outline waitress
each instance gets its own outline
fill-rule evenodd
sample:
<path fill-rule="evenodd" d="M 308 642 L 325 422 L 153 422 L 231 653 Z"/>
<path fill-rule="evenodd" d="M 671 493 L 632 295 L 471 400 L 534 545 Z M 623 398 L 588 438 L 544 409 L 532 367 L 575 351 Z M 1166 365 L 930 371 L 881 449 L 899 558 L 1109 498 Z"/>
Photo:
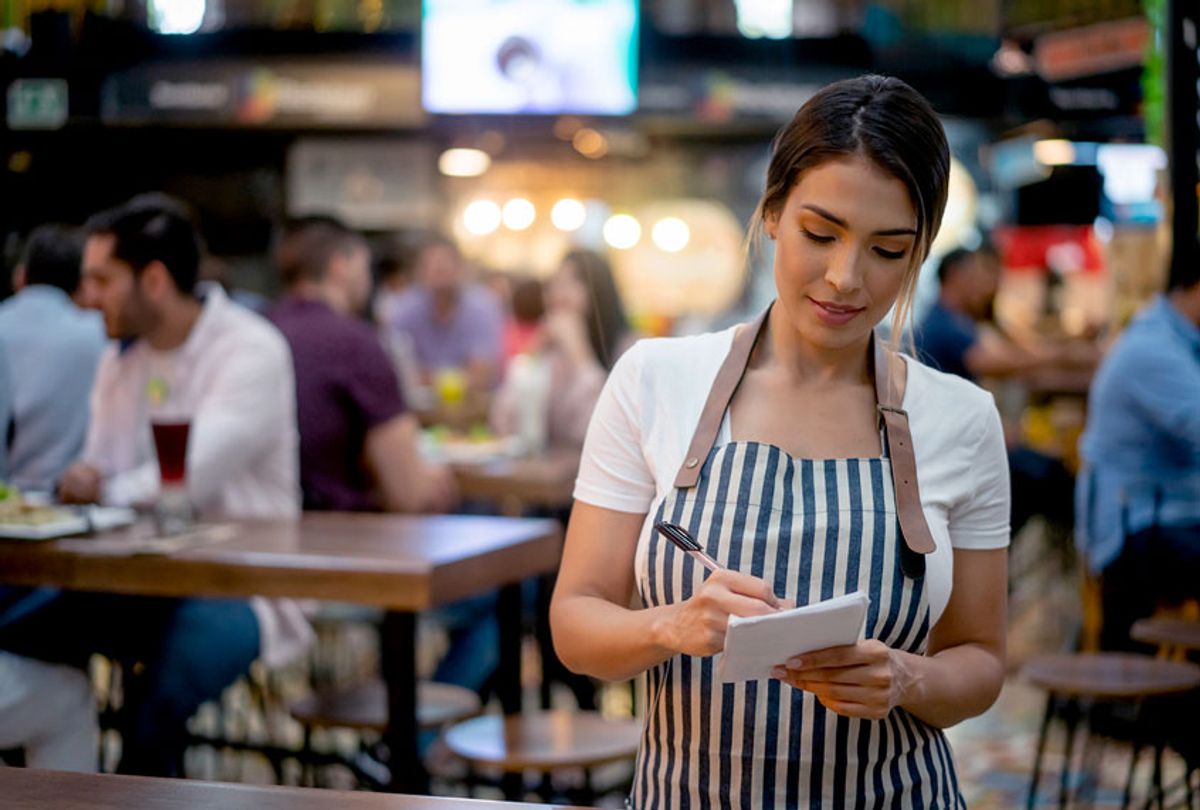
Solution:
<path fill-rule="evenodd" d="M 647 721 L 630 797 L 633 808 L 798 806 L 964 808 L 944 728 L 984 711 L 1000 693 L 1004 670 L 1009 490 L 1001 423 L 991 396 L 968 381 L 932 370 L 875 339 L 874 329 L 894 305 L 897 325 L 908 321 L 917 276 L 939 226 L 947 195 L 949 152 L 942 126 L 925 99 L 899 80 L 869 75 L 828 85 L 803 106 L 777 137 L 752 232 L 774 240 L 775 303 L 758 320 L 719 333 L 639 342 L 621 358 L 610 377 L 589 426 L 551 619 L 557 652 L 569 668 L 601 678 L 620 681 L 648 671 Z M 713 655 L 721 651 L 728 619 L 811 603 L 858 590 L 870 596 L 865 641 L 780 661 L 771 680 L 722 685 L 714 677 Z M 726 569 L 712 574 L 652 531 L 658 519 L 680 524 Z"/>

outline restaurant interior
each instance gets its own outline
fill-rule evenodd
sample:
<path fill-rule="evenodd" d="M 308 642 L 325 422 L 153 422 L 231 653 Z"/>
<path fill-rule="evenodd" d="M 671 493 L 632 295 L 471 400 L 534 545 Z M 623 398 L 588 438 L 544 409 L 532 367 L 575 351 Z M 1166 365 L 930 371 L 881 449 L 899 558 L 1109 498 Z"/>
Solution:
<path fill-rule="evenodd" d="M 958 262 L 995 276 L 966 328 L 1004 361 L 968 377 L 993 395 L 1013 471 L 1003 687 L 990 709 L 947 728 L 963 807 L 1200 807 L 1200 589 L 1173 600 L 1151 591 L 1126 647 L 1111 649 L 1104 628 L 1110 588 L 1079 536 L 1099 377 L 1123 334 L 1169 292 L 1194 283 L 1200 257 L 1200 5 L 1177 0 L 0 0 L 0 78 L 7 104 L 0 142 L 0 338 L 1 420 L 11 418 L 0 496 L 0 655 L 35 660 L 22 621 L 62 595 L 117 600 L 136 626 L 187 602 L 215 600 L 254 608 L 214 622 L 212 660 L 241 643 L 235 623 L 247 617 L 264 646 L 181 717 L 167 771 L 133 768 L 127 755 L 156 676 L 145 660 L 96 647 L 72 667 L 86 679 L 89 767 L 39 770 L 29 743 L 4 732 L 66 709 L 55 695 L 15 699 L 0 657 L 0 807 L 466 808 L 463 799 L 622 808 L 641 773 L 646 715 L 659 711 L 653 677 L 608 681 L 573 672 L 557 655 L 550 606 L 581 467 L 588 418 L 607 376 L 639 340 L 719 332 L 757 316 L 776 298 L 777 251 L 751 233 L 777 133 L 826 84 L 870 73 L 900 78 L 928 100 L 943 125 L 951 156 L 944 217 L 914 283 L 913 324 L 943 306 Z M 289 343 L 295 367 L 251 398 L 228 392 L 228 414 L 262 409 L 258 421 L 214 440 L 195 405 L 155 422 L 188 383 L 153 369 L 171 352 L 138 347 L 139 333 L 115 331 L 91 253 L 124 232 L 96 217 L 151 192 L 184 204 L 199 235 L 198 281 Z M 77 364 L 40 351 L 68 333 L 34 319 L 9 347 L 6 307 L 34 290 L 32 234 L 61 223 L 78 239 L 75 305 L 117 342 L 94 349 L 91 394 L 66 393 Z M 369 258 L 371 293 L 346 308 L 359 336 L 373 333 L 393 391 L 364 394 L 373 371 L 362 353 L 275 309 L 298 289 L 316 290 L 330 278 L 304 275 L 323 248 L 317 233 Z M 481 313 L 473 325 L 500 360 L 495 368 L 427 360 L 423 340 L 452 340 L 402 328 L 436 253 L 504 320 L 485 338 Z M 340 500 L 309 471 L 308 431 L 329 428 L 302 398 L 319 387 L 303 358 L 327 363 L 368 406 L 337 429 L 363 497 Z M 78 436 L 52 477 L 22 476 L 22 407 L 36 387 L 79 418 Z M 300 451 L 295 503 L 275 513 L 239 448 L 282 430 Z M 565 273 L 579 283 L 593 257 L 609 279 L 624 333 L 595 339 L 594 318 L 555 319 Z M 121 498 L 104 469 L 126 451 L 106 445 L 97 422 L 127 423 L 133 401 L 153 480 L 149 498 Z M 583 413 L 557 421 L 555 404 L 572 399 L 542 347 L 586 351 L 597 377 Z M 292 614 L 262 612 L 287 600 L 308 640 L 298 656 L 271 656 L 266 637 L 288 632 Z M 1196 414 L 1176 414 L 1174 447 L 1200 483 Z M 251 385 L 249 349 L 230 342 L 206 362 L 244 369 L 229 385 Z M 145 358 L 151 380 L 124 400 L 104 388 Z M 394 445 L 415 448 L 398 473 L 379 459 L 385 415 Z M 1176 403 L 1200 402 L 1196 368 L 1178 371 Z M 907 326 L 887 317 L 880 329 L 921 359 Z M 72 495 L 83 458 L 97 476 L 93 499 Z M 267 400 L 285 388 L 292 428 L 274 423 Z M 201 435 L 229 453 L 200 475 Z M 54 629 L 81 640 L 99 624 L 100 613 Z M 1200 515 L 1192 513 L 1190 559 L 1200 555 Z M 134 635 L 108 619 L 115 650 Z M 1190 324 L 1192 360 L 1200 358 L 1200 322 Z M 850 806 L 829 793 L 810 806 Z M 586 280 L 591 306 L 608 295 Z M 172 452 L 167 423 L 183 424 Z"/>

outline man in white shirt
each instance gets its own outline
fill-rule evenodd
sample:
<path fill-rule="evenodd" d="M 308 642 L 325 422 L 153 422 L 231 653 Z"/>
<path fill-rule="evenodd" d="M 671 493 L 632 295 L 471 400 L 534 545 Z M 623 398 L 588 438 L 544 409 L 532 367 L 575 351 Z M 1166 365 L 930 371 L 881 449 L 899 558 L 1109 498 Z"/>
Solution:
<path fill-rule="evenodd" d="M 84 254 L 84 297 L 103 312 L 107 334 L 117 340 L 102 358 L 92 398 L 92 415 L 82 459 L 67 470 L 58 487 L 63 501 L 131 505 L 152 504 L 161 485 L 148 419 L 148 391 L 166 391 L 191 414 L 185 480 L 191 502 L 203 519 L 297 517 L 300 507 L 294 389 L 290 352 L 281 335 L 261 317 L 229 301 L 219 288 L 196 285 L 202 246 L 189 213 L 180 203 L 160 195 L 145 195 L 92 219 Z M 36 615 L 0 633 L 0 647 L 17 653 L 80 666 L 93 651 L 142 664 L 144 683 L 123 744 L 121 771 L 154 775 L 178 774 L 187 719 L 202 702 L 216 697 L 260 656 L 269 665 L 285 661 L 304 649 L 312 633 L 294 603 L 205 599 L 171 600 L 64 592 Z"/>

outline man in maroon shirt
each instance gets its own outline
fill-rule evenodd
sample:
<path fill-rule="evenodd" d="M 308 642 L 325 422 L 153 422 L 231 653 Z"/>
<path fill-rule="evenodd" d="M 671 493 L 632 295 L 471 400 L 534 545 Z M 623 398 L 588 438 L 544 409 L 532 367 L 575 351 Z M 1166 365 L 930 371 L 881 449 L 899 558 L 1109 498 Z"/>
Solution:
<path fill-rule="evenodd" d="M 373 330 L 357 317 L 367 306 L 371 290 L 370 251 L 364 239 L 335 220 L 325 218 L 305 219 L 287 229 L 278 247 L 277 262 L 286 290 L 285 298 L 267 313 L 291 346 L 296 377 L 301 479 L 305 509 L 356 511 L 444 511 L 454 504 L 456 492 L 450 471 L 424 461 L 418 450 L 418 422 L 406 408 L 393 366 Z"/>

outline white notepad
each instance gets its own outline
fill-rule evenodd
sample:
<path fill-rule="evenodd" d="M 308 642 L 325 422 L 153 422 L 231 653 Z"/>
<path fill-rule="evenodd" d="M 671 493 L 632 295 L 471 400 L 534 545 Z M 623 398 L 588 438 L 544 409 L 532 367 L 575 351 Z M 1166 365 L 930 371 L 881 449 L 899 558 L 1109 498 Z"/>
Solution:
<path fill-rule="evenodd" d="M 717 676 L 726 683 L 769 678 L 771 669 L 800 654 L 830 647 L 854 644 L 862 638 L 869 598 L 860 591 L 836 598 L 766 615 L 753 617 L 731 617 L 728 623 L 723 654 L 717 655 Z"/>

